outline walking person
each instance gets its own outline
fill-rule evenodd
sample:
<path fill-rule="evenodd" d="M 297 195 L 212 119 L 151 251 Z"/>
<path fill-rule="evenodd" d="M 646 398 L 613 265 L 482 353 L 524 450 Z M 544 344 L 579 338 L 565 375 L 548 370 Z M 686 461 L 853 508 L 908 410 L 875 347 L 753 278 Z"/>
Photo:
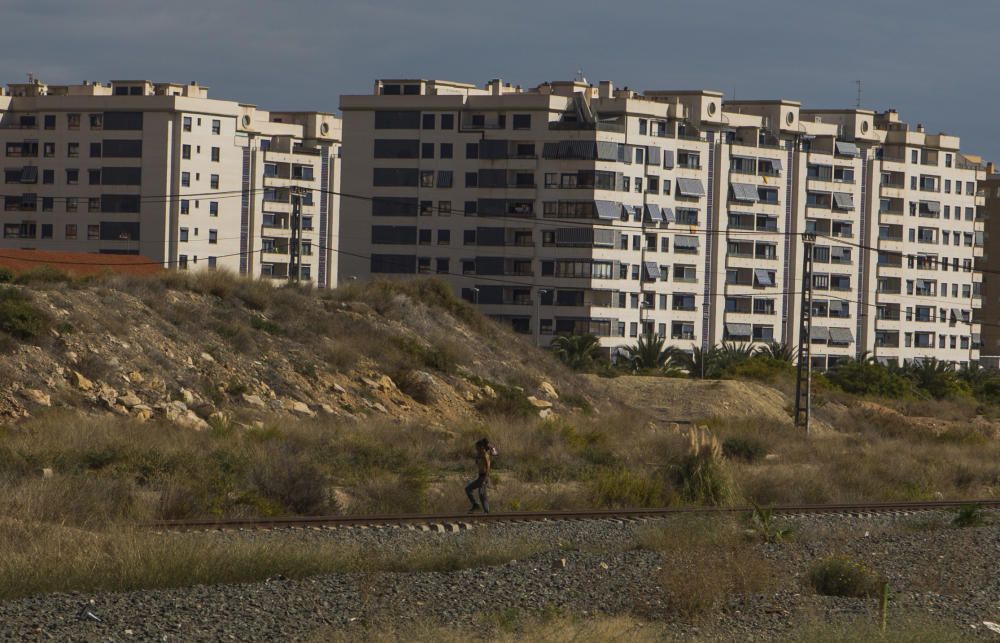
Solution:
<path fill-rule="evenodd" d="M 487 490 L 492 461 L 492 456 L 496 454 L 496 450 L 491 444 L 487 438 L 483 438 L 476 442 L 476 457 L 478 472 L 478 477 L 466 486 L 465 490 L 471 504 L 470 514 L 482 508 L 483 513 L 489 513 Z M 473 490 L 478 490 L 479 504 L 473 495 Z"/>

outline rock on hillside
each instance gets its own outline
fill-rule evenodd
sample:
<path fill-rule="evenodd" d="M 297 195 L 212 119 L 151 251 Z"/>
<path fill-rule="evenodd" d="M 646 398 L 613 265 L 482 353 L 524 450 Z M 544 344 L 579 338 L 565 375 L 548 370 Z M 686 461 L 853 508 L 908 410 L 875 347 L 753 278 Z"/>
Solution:
<path fill-rule="evenodd" d="M 46 407 L 70 407 L 142 420 L 161 418 L 198 430 L 218 421 L 260 422 L 274 416 L 359 418 L 369 416 L 398 420 L 472 417 L 499 400 L 537 413 L 527 397 L 546 400 L 545 413 L 559 412 L 558 390 L 581 387 L 580 380 L 518 337 L 483 318 L 434 282 L 378 283 L 330 293 L 257 284 L 221 274 L 189 277 L 173 275 L 148 279 L 108 277 L 84 284 L 48 283 L 32 287 L 12 286 L 27 295 L 30 306 L 48 320 L 46 330 L 29 341 L 0 332 L 0 417 L 24 418 Z"/>

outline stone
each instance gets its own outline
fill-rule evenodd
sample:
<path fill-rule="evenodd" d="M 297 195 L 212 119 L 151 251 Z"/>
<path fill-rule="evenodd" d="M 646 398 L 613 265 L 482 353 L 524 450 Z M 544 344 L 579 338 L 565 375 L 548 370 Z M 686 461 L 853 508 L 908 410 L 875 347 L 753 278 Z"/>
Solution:
<path fill-rule="evenodd" d="M 214 362 L 216 361 L 213 356 L 206 352 L 202 352 L 200 355 L 200 359 L 203 361 L 208 362 Z"/>
<path fill-rule="evenodd" d="M 70 381 L 72 385 L 81 390 L 86 391 L 90 391 L 94 386 L 93 382 L 77 371 L 70 371 Z"/>
<path fill-rule="evenodd" d="M 244 393 L 242 395 L 242 399 L 245 404 L 258 408 L 262 409 L 266 408 L 265 402 L 257 395 Z"/>
<path fill-rule="evenodd" d="M 337 413 L 329 404 L 322 403 L 317 406 L 321 412 L 328 415 L 333 415 Z"/>
<path fill-rule="evenodd" d="M 205 430 L 210 428 L 209 424 L 189 410 L 173 420 L 175 424 L 183 428 L 187 428 L 197 431 Z"/>
<path fill-rule="evenodd" d="M 79 358 L 76 352 L 72 351 L 66 351 L 65 356 L 67 361 L 72 364 L 76 364 Z"/>
<path fill-rule="evenodd" d="M 300 401 L 287 399 L 283 401 L 283 407 L 287 410 L 293 413 L 304 416 L 311 417 L 316 416 L 315 412 L 310 409 L 308 405 Z"/>
<path fill-rule="evenodd" d="M 561 558 L 554 561 L 553 567 L 556 569 L 565 569 L 567 565 L 567 558 Z"/>
<path fill-rule="evenodd" d="M 335 382 L 332 386 L 333 390 L 340 394 L 345 394 L 348 392 L 342 386 L 336 383 Z"/>
<path fill-rule="evenodd" d="M 497 395 L 496 391 L 489 385 L 482 385 L 482 392 L 485 397 L 492 399 L 496 399 Z"/>
<path fill-rule="evenodd" d="M 37 389 L 25 389 L 21 391 L 21 395 L 30 401 L 38 405 L 47 407 L 51 406 L 51 399 L 49 395 Z"/>
<path fill-rule="evenodd" d="M 144 377 L 139 371 L 133 371 L 127 374 L 128 379 L 131 383 L 138 384 L 142 384 L 144 381 Z"/>
<path fill-rule="evenodd" d="M 546 419 L 553 418 L 557 415 L 550 409 L 540 409 L 538 414 L 541 419 Z"/>
<path fill-rule="evenodd" d="M 544 396 L 550 399 L 557 400 L 559 399 L 559 396 L 552 384 L 546 381 L 542 381 L 539 385 L 539 392 Z"/>
<path fill-rule="evenodd" d="M 54 472 L 53 468 L 49 467 L 41 468 L 41 474 L 43 478 L 54 478 Z"/>
<path fill-rule="evenodd" d="M 389 414 L 388 409 L 384 405 L 379 402 L 372 403 L 372 408 L 380 412 L 385 414 Z"/>
<path fill-rule="evenodd" d="M 142 400 L 132 391 L 126 391 L 123 395 L 119 396 L 118 401 L 121 404 L 130 409 L 134 407 L 142 404 Z"/>
<path fill-rule="evenodd" d="M 134 418 L 140 422 L 144 422 L 150 420 L 153 416 L 153 408 L 143 404 L 134 405 L 130 410 Z"/>
<path fill-rule="evenodd" d="M 219 411 L 215 411 L 209 415 L 206 419 L 209 423 L 218 426 L 223 426 L 228 425 L 230 420 L 228 416 L 225 412 Z"/>
<path fill-rule="evenodd" d="M 179 392 L 180 397 L 183 402 L 187 405 L 191 405 L 194 401 L 195 397 L 193 392 L 186 388 L 181 388 Z"/>
<path fill-rule="evenodd" d="M 609 565 L 605 562 L 601 562 L 599 565 L 600 568 L 604 570 L 608 570 L 609 569 Z"/>
<path fill-rule="evenodd" d="M 551 409 L 553 406 L 552 402 L 546 400 L 542 400 L 537 398 L 533 396 L 528 396 L 527 399 L 529 403 L 533 406 L 538 409 Z"/>

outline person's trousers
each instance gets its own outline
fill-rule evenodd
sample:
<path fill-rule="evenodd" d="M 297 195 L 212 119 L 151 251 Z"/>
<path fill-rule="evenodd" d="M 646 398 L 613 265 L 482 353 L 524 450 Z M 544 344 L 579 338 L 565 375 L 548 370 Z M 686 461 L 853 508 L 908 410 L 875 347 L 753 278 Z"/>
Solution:
<path fill-rule="evenodd" d="M 477 478 L 468 484 L 465 488 L 466 493 L 469 499 L 471 504 L 475 507 L 477 503 L 473 495 L 473 491 L 478 489 L 479 500 L 484 512 L 489 512 L 487 492 L 488 482 L 488 476 L 485 474 L 480 474 Z"/>

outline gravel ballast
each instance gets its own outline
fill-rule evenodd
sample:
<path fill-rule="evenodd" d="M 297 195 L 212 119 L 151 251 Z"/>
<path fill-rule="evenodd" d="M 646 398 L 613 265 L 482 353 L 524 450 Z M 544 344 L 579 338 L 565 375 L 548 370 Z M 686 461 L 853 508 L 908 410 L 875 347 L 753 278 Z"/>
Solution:
<path fill-rule="evenodd" d="M 837 617 L 877 618 L 877 600 L 817 596 L 803 579 L 807 569 L 818 558 L 837 553 L 863 562 L 885 578 L 892 589 L 891 614 L 921 614 L 974 638 L 995 639 L 982 622 L 1000 620 L 1000 577 L 995 568 L 1000 548 L 1000 525 L 958 529 L 946 526 L 946 518 L 851 518 L 827 516 L 798 520 L 798 535 L 793 543 L 753 545 L 758 554 L 786 574 L 786 583 L 773 592 L 731 597 L 698 623 L 685 622 L 671 613 L 660 583 L 660 569 L 680 562 L 671 553 L 635 548 L 637 529 L 655 529 L 661 521 L 633 522 L 593 521 L 477 525 L 472 531 L 440 534 L 398 529 L 349 529 L 219 533 L 222 539 L 327 539 L 402 552 L 415 545 L 452 540 L 472 546 L 494 539 L 526 539 L 547 543 L 538 554 L 489 567 L 446 572 L 393 573 L 383 572 L 338 574 L 305 579 L 272 578 L 258 583 L 98 594 L 53 594 L 0 602 L 0 640 L 229 640 L 252 641 L 303 639 L 336 629 L 360 629 L 375 619 L 391 618 L 395 622 L 418 620 L 473 625 L 489 614 L 626 614 L 666 621 L 679 637 L 778 640 L 805 616 L 821 620 Z"/>

